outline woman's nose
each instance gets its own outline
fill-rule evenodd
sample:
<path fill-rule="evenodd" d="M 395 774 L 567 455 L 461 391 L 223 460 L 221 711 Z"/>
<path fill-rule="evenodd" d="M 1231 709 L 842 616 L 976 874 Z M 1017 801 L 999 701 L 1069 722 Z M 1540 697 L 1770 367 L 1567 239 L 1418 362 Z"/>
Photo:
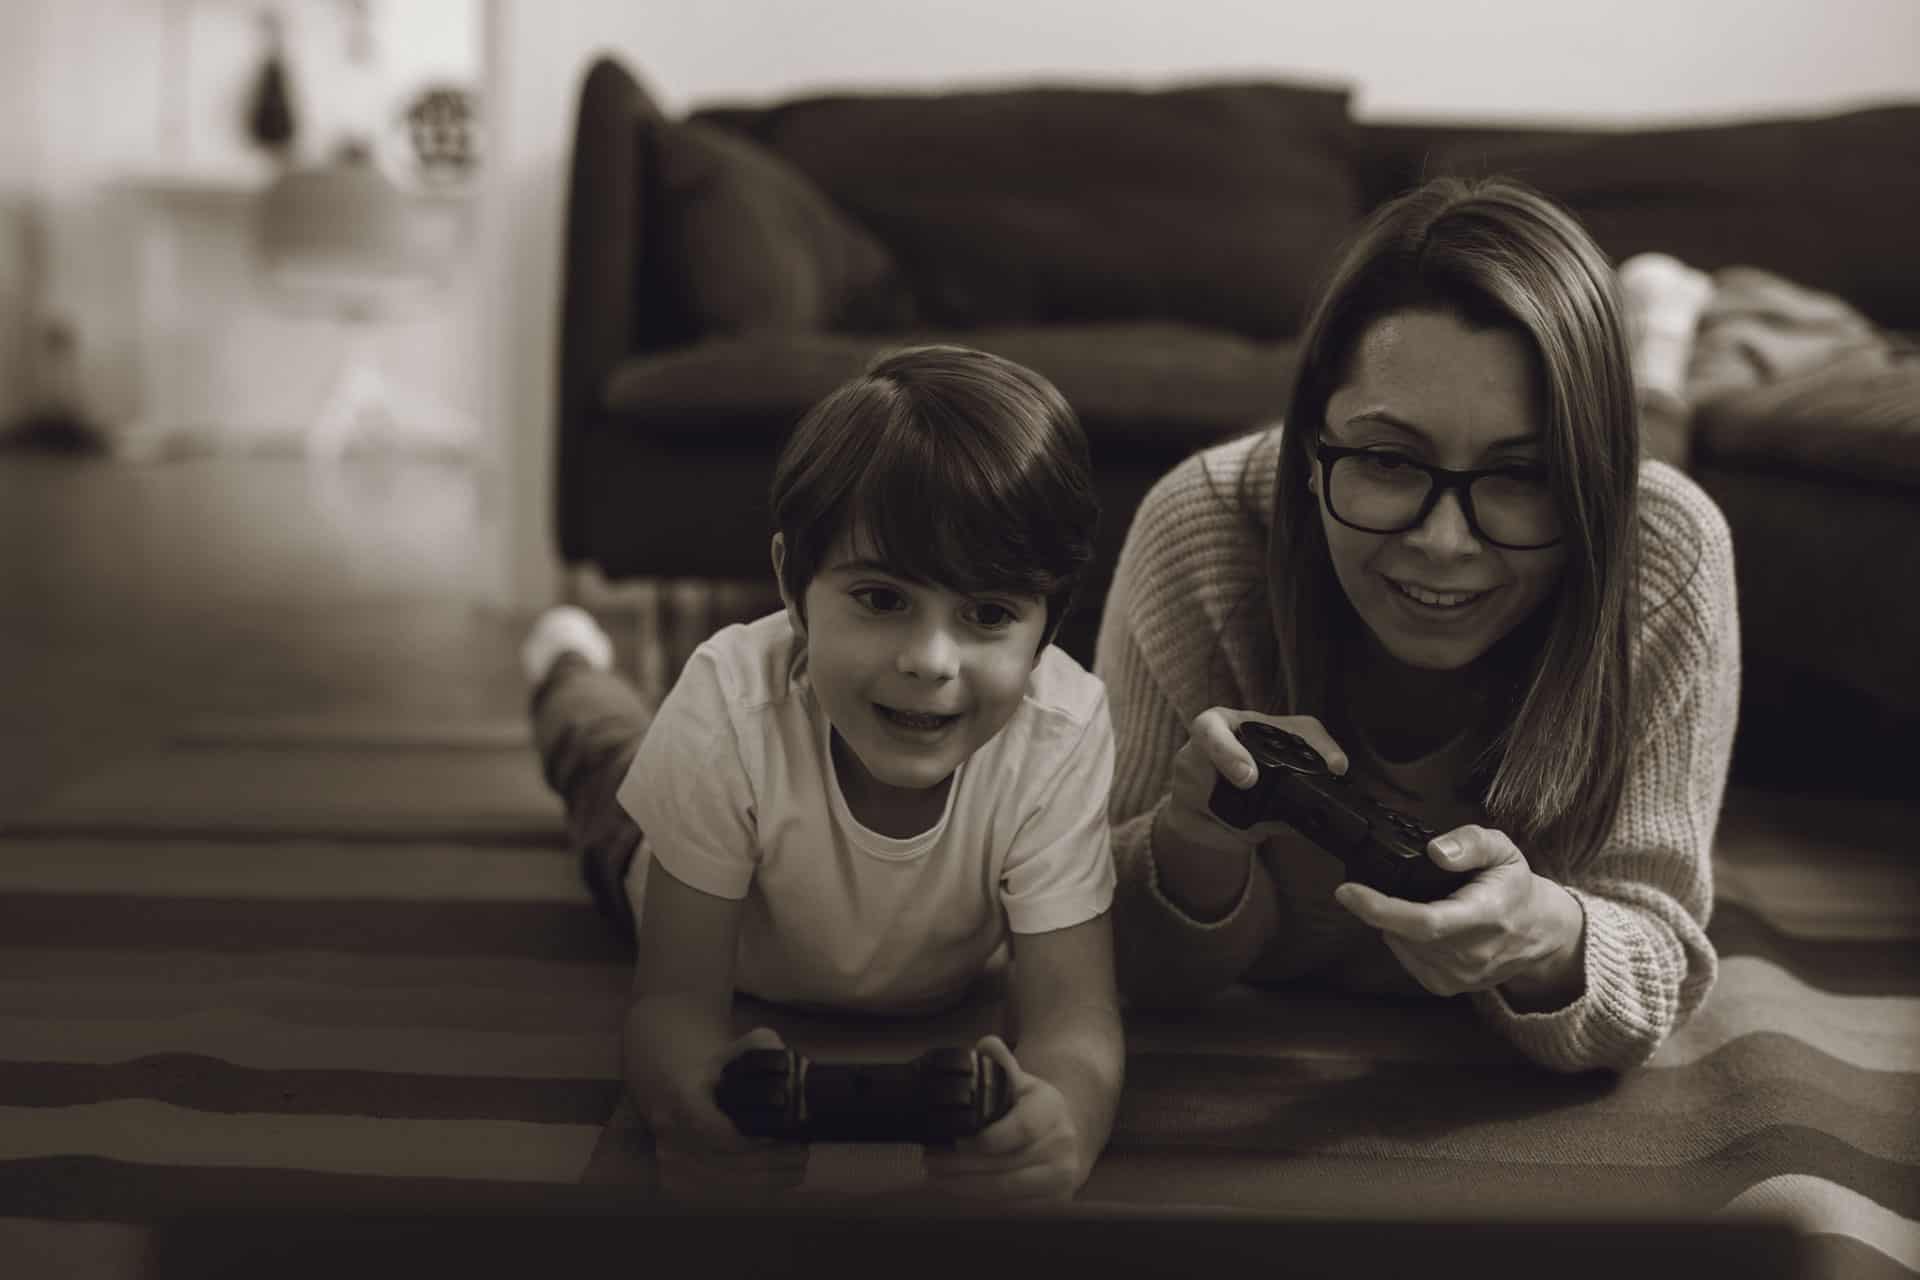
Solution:
<path fill-rule="evenodd" d="M 959 647 L 946 626 L 935 623 L 926 623 L 912 629 L 897 657 L 897 669 L 903 674 L 925 679 L 948 679 L 957 674 Z"/>
<path fill-rule="evenodd" d="M 1449 490 L 1441 495 L 1426 520 L 1406 534 L 1409 543 L 1427 553 L 1439 556 L 1455 556 L 1480 550 L 1480 543 L 1467 520 L 1458 492 Z"/>

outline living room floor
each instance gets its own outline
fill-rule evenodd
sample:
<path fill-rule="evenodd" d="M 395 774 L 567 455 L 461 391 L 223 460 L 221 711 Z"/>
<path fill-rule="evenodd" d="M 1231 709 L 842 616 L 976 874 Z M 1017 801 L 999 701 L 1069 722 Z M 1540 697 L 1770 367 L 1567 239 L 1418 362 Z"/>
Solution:
<path fill-rule="evenodd" d="M 105 762 L 147 749 L 191 719 L 362 716 L 385 723 L 507 722 L 525 715 L 515 650 L 525 621 L 478 604 L 490 495 L 478 473 L 456 464 L 379 457 L 319 465 L 294 457 L 198 457 L 150 463 L 0 452 L 0 748 L 0 817 L 13 814 Z"/>

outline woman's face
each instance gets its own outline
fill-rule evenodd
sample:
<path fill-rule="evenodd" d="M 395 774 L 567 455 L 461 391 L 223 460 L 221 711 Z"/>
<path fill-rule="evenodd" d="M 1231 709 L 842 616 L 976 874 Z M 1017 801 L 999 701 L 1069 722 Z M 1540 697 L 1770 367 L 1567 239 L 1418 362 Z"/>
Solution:
<path fill-rule="evenodd" d="M 1327 444 L 1396 454 L 1433 465 L 1462 470 L 1512 466 L 1520 476 L 1545 464 L 1544 415 L 1534 352 L 1524 335 L 1507 328 L 1474 329 L 1449 311 L 1409 310 L 1384 315 L 1363 332 L 1352 353 L 1347 379 L 1328 399 L 1323 439 Z M 1457 492 L 1448 492 L 1416 528 L 1389 534 L 1363 532 L 1333 518 L 1326 502 L 1327 466 L 1316 461 L 1310 474 L 1335 572 L 1356 612 L 1389 655 L 1414 667 L 1453 671 L 1470 665 L 1530 614 L 1555 587 L 1565 560 L 1565 542 L 1541 549 L 1512 551 L 1486 542 L 1470 529 Z M 1379 465 L 1401 465 L 1390 457 Z"/>

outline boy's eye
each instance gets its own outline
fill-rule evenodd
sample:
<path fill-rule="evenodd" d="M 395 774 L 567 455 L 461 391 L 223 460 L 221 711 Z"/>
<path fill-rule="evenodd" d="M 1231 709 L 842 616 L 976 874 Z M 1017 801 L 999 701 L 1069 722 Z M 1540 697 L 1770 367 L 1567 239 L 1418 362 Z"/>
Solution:
<path fill-rule="evenodd" d="M 1002 630 L 1018 621 L 1019 615 L 1005 606 L 991 601 L 971 602 L 966 611 L 966 617 L 971 624 L 987 630 Z"/>
<path fill-rule="evenodd" d="M 882 586 L 857 587 L 848 594 L 867 611 L 874 613 L 888 613 L 900 611 L 907 606 L 906 594 L 896 589 Z"/>

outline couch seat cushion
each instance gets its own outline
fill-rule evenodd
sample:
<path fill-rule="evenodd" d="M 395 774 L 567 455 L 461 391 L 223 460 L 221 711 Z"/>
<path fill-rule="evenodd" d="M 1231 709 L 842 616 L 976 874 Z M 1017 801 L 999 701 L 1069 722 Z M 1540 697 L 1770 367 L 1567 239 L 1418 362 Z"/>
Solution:
<path fill-rule="evenodd" d="M 736 441 L 744 431 L 777 441 L 814 402 L 857 373 L 881 351 L 915 342 L 954 341 L 977 347 L 1024 364 L 1051 379 L 1075 408 L 1094 443 L 1124 441 L 1158 447 L 1175 457 L 1231 432 L 1282 416 L 1290 391 L 1297 349 L 1292 341 L 1262 342 L 1219 331 L 1175 324 L 1143 323 L 970 330 L 964 333 L 861 335 L 824 333 L 748 334 L 704 341 L 628 359 L 616 368 L 607 386 L 606 407 L 614 416 L 642 422 L 652 438 L 726 430 Z"/>

